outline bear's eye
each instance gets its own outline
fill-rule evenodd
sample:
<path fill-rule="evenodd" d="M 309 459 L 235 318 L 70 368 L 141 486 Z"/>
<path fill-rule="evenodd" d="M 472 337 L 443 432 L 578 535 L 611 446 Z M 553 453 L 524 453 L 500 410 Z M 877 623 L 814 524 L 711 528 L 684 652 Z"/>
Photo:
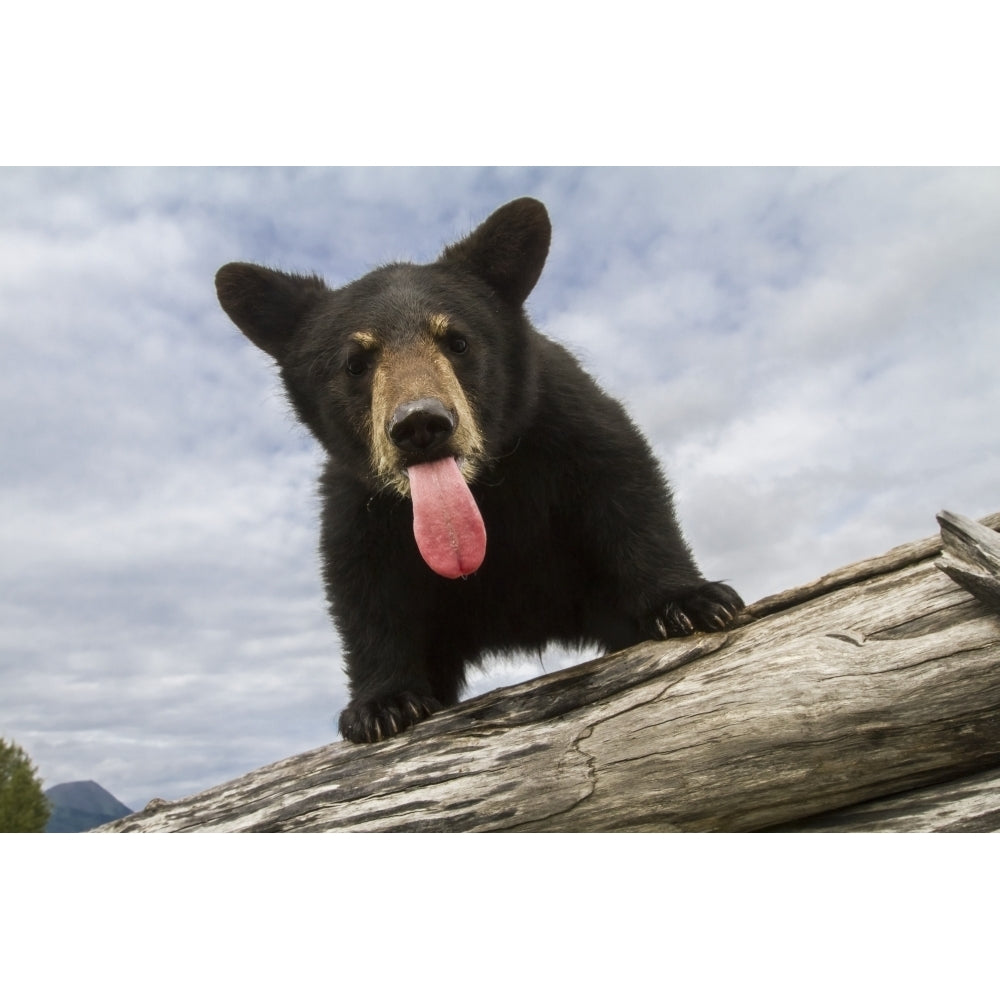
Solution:
<path fill-rule="evenodd" d="M 462 354 L 466 352 L 468 348 L 468 341 L 462 336 L 452 334 L 448 339 L 449 347 L 453 354 Z"/>
<path fill-rule="evenodd" d="M 345 365 L 345 369 L 350 376 L 357 377 L 363 376 L 369 370 L 370 364 L 369 355 L 362 353 L 350 355 Z"/>

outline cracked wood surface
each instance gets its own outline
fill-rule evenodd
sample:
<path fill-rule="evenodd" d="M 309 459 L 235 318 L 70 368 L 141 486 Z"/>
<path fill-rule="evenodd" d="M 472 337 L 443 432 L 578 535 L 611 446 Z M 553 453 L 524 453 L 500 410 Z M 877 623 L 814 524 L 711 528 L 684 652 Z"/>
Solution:
<path fill-rule="evenodd" d="M 650 643 L 471 700 L 388 742 L 364 747 L 339 743 L 298 755 L 176 803 L 154 802 L 147 809 L 101 829 L 106 831 L 255 830 L 459 831 L 472 830 L 751 830 L 773 827 L 1000 766 L 1000 615 L 936 567 L 941 538 L 912 543 L 751 606 L 733 632 Z M 1000 527 L 999 513 L 985 520 L 991 528 Z"/>

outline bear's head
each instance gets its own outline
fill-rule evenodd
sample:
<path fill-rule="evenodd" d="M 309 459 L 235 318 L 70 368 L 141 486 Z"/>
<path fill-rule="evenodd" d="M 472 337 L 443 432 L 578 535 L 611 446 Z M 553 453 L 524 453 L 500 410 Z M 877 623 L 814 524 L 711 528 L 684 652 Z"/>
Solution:
<path fill-rule="evenodd" d="M 277 361 L 292 407 L 337 464 L 351 471 L 374 491 L 388 488 L 409 497 L 426 470 L 441 470 L 443 460 L 452 460 L 448 481 L 458 475 L 471 484 L 484 467 L 510 449 L 532 416 L 537 396 L 534 334 L 522 305 L 538 280 L 549 249 L 552 228 L 542 203 L 523 197 L 498 209 L 467 237 L 447 247 L 433 264 L 398 263 L 383 266 L 341 288 L 331 289 L 319 277 L 294 275 L 247 263 L 227 263 L 215 276 L 221 307 L 248 338 Z M 433 490 L 449 490 L 445 480 L 434 479 Z"/>

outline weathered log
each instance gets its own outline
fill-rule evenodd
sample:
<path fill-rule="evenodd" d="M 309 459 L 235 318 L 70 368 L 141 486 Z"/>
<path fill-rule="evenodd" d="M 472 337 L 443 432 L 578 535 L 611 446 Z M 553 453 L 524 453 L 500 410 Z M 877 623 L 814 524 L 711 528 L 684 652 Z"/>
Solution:
<path fill-rule="evenodd" d="M 1000 617 L 979 598 L 989 574 L 975 556 L 976 597 L 934 566 L 941 539 L 928 539 L 865 561 L 750 607 L 735 632 L 650 643 L 471 700 L 390 741 L 370 746 L 337 744 L 310 751 L 175 803 L 161 803 L 103 828 L 107 831 L 226 830 L 753 830 L 771 827 L 1000 766 Z M 962 520 L 945 514 L 947 551 L 942 563 L 971 573 L 951 536 L 978 538 Z M 1000 513 L 985 519 L 990 528 L 1000 527 Z"/>

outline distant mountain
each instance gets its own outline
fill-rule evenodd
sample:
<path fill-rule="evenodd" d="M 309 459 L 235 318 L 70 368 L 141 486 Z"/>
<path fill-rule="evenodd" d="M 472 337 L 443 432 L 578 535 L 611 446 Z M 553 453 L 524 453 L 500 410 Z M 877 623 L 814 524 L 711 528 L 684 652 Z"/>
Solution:
<path fill-rule="evenodd" d="M 48 789 L 44 793 L 54 808 L 45 832 L 67 833 L 85 831 L 130 814 L 134 811 L 119 801 L 96 782 L 90 781 L 80 781 L 59 784 Z"/>

